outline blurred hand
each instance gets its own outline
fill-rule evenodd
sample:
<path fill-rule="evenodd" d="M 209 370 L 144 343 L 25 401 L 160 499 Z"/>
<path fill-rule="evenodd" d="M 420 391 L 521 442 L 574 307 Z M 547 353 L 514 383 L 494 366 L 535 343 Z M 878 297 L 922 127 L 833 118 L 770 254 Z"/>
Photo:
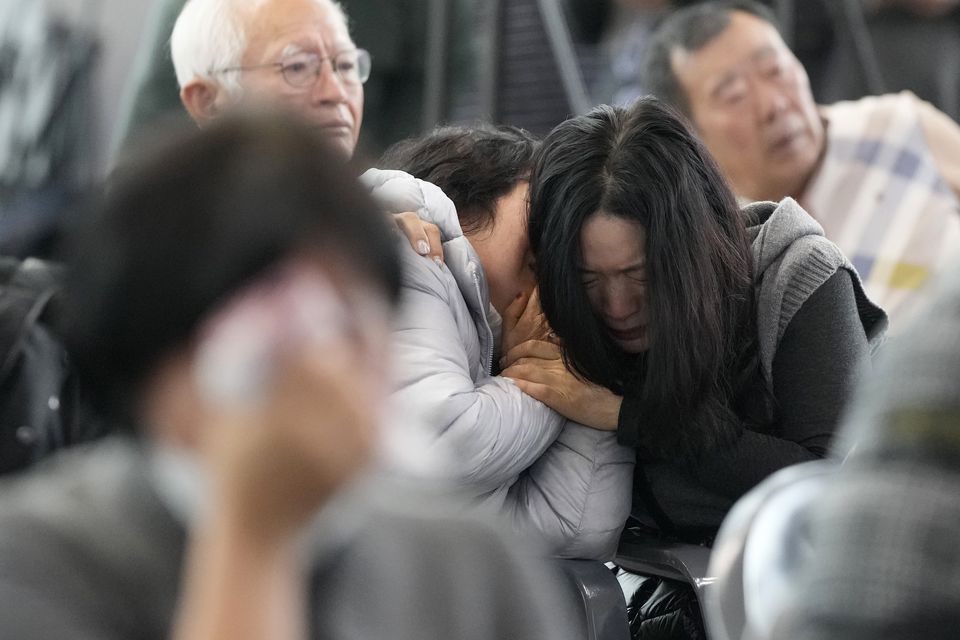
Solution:
<path fill-rule="evenodd" d="M 538 288 L 534 288 L 528 295 L 520 295 L 507 307 L 502 318 L 501 355 L 500 365 L 501 369 L 512 363 L 507 356 L 516 346 L 529 340 L 557 341 L 542 311 L 539 300 Z"/>
<path fill-rule="evenodd" d="M 577 378 L 564 364 L 559 346 L 551 341 L 530 340 L 516 346 L 507 354 L 506 361 L 508 365 L 501 375 L 513 379 L 520 389 L 569 419 L 599 430 L 614 431 L 617 427 L 622 398 L 604 387 Z"/>
<path fill-rule="evenodd" d="M 406 237 L 415 251 L 424 256 L 432 259 L 439 264 L 443 264 L 443 257 L 442 240 L 440 230 L 437 226 L 418 217 L 415 212 L 393 213 L 393 219 L 397 226 Z"/>
<path fill-rule="evenodd" d="M 292 538 L 330 496 L 362 469 L 370 457 L 375 443 L 379 385 L 371 384 L 351 345 L 344 343 L 286 350 L 277 362 L 268 391 L 262 401 L 241 409 L 208 407 L 202 433 L 202 450 L 210 467 L 214 492 L 212 496 L 224 514 L 251 536 L 257 536 L 267 546 Z"/>

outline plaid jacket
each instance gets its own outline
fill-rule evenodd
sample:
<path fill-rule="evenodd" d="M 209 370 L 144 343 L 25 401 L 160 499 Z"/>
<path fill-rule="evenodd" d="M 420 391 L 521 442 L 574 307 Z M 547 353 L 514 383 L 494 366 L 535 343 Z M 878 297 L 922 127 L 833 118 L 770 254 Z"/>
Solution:
<path fill-rule="evenodd" d="M 918 289 L 960 249 L 960 202 L 936 165 L 921 126 L 918 110 L 919 100 L 909 91 L 823 106 L 821 112 L 828 124 L 826 153 L 822 164 L 800 202 L 823 226 L 826 234 L 847 255 L 862 277 L 868 295 L 890 314 L 893 331 L 897 333 Z"/>

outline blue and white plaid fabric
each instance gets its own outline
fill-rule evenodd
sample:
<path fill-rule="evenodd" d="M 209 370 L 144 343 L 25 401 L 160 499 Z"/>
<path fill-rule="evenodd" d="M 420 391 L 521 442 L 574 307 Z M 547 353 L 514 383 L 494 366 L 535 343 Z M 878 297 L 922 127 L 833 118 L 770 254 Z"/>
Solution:
<path fill-rule="evenodd" d="M 960 203 L 936 165 L 919 118 L 919 100 L 909 91 L 821 107 L 821 113 L 827 124 L 827 151 L 821 166 L 800 202 L 823 226 L 827 237 L 839 246 L 859 272 L 869 296 L 890 314 L 893 333 L 899 333 L 917 292 L 960 248 Z"/>

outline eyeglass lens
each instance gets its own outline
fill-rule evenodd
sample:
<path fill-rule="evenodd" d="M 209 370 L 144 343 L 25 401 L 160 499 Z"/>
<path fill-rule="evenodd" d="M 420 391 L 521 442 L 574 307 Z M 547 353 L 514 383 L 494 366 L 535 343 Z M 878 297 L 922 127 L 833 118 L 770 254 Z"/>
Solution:
<path fill-rule="evenodd" d="M 313 84 L 321 73 L 321 66 L 329 60 L 333 70 L 342 82 L 349 84 L 361 84 L 368 79 L 371 67 L 369 53 L 359 48 L 358 50 L 342 52 L 330 58 L 324 58 L 314 54 L 301 54 L 290 58 L 282 63 L 281 70 L 285 80 L 293 87 L 304 87 Z"/>

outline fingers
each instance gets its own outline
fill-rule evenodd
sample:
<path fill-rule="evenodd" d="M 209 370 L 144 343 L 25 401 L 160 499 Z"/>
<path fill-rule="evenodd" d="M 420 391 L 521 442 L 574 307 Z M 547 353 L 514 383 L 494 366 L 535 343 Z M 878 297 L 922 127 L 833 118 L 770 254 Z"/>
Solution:
<path fill-rule="evenodd" d="M 517 323 L 523 315 L 528 305 L 528 301 L 529 297 L 521 292 L 513 300 L 504 311 L 503 321 L 505 330 L 511 330 Z"/>
<path fill-rule="evenodd" d="M 443 264 L 444 258 L 441 233 L 439 227 L 431 223 L 421 220 L 421 224 L 428 239 L 429 245 L 429 251 L 428 256 L 435 261 L 438 265 Z"/>
<path fill-rule="evenodd" d="M 415 251 L 421 255 L 433 259 L 438 265 L 443 263 L 442 238 L 438 227 L 419 218 L 415 212 L 393 213 L 394 220 L 397 226 L 406 237 Z"/>
<path fill-rule="evenodd" d="M 522 292 L 517 294 L 517 296 L 503 311 L 503 321 L 506 322 L 510 320 L 512 324 L 516 324 L 527 308 L 527 302 L 530 298 L 530 296 Z"/>
<path fill-rule="evenodd" d="M 529 296 L 521 317 L 523 317 L 539 324 L 545 322 L 540 303 L 538 289 L 536 286 L 531 292 Z"/>
<path fill-rule="evenodd" d="M 537 366 L 527 359 L 517 362 L 502 371 L 501 375 L 516 381 L 521 380 L 529 382 L 545 383 L 546 373 L 542 368 Z"/>
<path fill-rule="evenodd" d="M 393 219 L 397 226 L 406 237 L 416 252 L 422 255 L 428 255 L 430 251 L 430 244 L 429 239 L 422 225 L 422 221 L 418 218 L 414 212 L 405 212 L 393 214 Z"/>
<path fill-rule="evenodd" d="M 541 307 L 538 288 L 534 288 L 530 294 L 522 315 L 518 322 L 518 326 L 524 327 L 527 333 L 527 339 L 533 339 L 549 341 L 560 344 L 555 334 L 552 330 Z"/>
<path fill-rule="evenodd" d="M 557 360 L 562 358 L 560 347 L 556 344 L 552 342 L 543 340 L 528 340 L 510 349 L 503 359 L 505 366 L 509 366 L 522 358 L 539 358 L 545 360 Z"/>
<path fill-rule="evenodd" d="M 523 392 L 537 400 L 549 406 L 555 399 L 555 393 L 553 389 L 546 385 L 521 379 L 517 379 L 513 381 Z"/>

